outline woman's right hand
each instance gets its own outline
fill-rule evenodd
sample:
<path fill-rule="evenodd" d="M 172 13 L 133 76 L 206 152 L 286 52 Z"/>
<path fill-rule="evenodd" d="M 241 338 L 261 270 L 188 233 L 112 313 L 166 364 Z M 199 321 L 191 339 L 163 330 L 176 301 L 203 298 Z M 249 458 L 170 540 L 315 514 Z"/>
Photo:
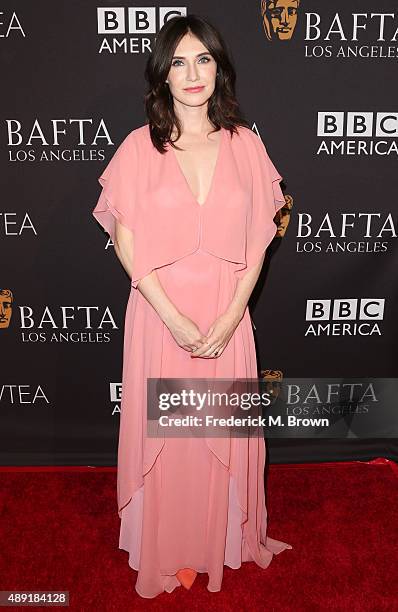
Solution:
<path fill-rule="evenodd" d="M 202 334 L 197 325 L 188 317 L 182 314 L 180 314 L 174 318 L 167 326 L 178 346 L 189 352 L 196 348 L 202 347 L 207 340 L 206 336 Z"/>

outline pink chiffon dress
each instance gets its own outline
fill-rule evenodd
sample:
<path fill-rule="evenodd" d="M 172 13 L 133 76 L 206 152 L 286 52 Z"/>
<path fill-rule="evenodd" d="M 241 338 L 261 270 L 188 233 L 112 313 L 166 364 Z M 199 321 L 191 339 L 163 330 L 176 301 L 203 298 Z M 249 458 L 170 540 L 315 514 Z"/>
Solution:
<path fill-rule="evenodd" d="M 208 575 L 207 590 L 221 591 L 224 565 L 237 569 L 245 562 L 252 561 L 266 569 L 274 555 L 293 546 L 268 536 L 264 486 L 265 446 L 264 437 L 151 437 L 147 435 L 147 378 L 258 378 L 252 323 L 248 307 L 223 353 L 215 358 L 191 358 L 191 353 L 178 346 L 167 327 L 137 287 L 138 281 L 155 269 L 163 289 L 179 311 L 192 319 L 205 335 L 216 318 L 227 309 L 234 295 L 237 283 L 259 260 L 276 233 L 275 214 L 286 203 L 280 187 L 281 177 L 274 166 L 261 139 L 250 129 L 241 126 L 232 137 L 229 130 L 221 128 L 217 160 L 209 192 L 204 203 L 200 204 L 192 193 L 170 144 L 163 155 L 153 146 L 148 123 L 127 134 L 98 180 L 103 188 L 92 214 L 114 241 L 116 219 L 133 233 L 133 267 L 130 292 L 125 315 L 121 411 L 119 435 L 117 483 L 118 514 L 121 520 L 119 548 L 128 552 L 129 566 L 138 572 L 134 588 L 143 598 L 153 598 L 164 591 L 171 592 L 181 584 L 174 574 L 185 566 Z"/>

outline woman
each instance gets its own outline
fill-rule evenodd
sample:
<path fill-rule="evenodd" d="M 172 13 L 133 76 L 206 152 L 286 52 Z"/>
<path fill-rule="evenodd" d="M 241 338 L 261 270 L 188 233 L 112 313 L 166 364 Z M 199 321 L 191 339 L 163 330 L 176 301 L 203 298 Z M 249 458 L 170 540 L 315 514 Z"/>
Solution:
<path fill-rule="evenodd" d="M 258 278 L 264 258 L 264 252 L 278 229 L 272 219 L 285 202 L 279 184 L 280 178 L 261 141 L 241 118 L 234 93 L 235 74 L 220 35 L 212 25 L 195 15 L 170 19 L 159 32 L 145 72 L 150 87 L 145 100 L 148 123 L 128 133 L 99 179 L 103 188 L 93 214 L 112 238 L 117 256 L 131 279 L 132 287 L 126 311 L 118 463 L 118 508 L 121 525 L 119 547 L 129 552 L 129 565 L 138 572 L 135 588 L 142 597 L 152 598 L 179 585 L 190 588 L 198 572 L 208 572 L 208 591 L 221 591 L 224 564 L 238 569 L 243 561 L 254 561 L 265 569 L 274 555 L 291 546 L 266 536 L 267 521 L 263 478 L 265 448 L 263 436 L 240 438 L 193 437 L 173 438 L 147 436 L 147 378 L 256 378 L 258 374 L 252 326 L 247 303 Z"/>

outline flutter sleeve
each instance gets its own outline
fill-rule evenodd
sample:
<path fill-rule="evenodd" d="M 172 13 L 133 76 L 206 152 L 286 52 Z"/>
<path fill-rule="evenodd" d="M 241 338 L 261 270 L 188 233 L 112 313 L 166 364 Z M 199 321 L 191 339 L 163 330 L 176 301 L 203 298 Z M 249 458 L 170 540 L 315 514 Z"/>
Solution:
<path fill-rule="evenodd" d="M 116 219 L 133 233 L 132 254 L 131 286 L 137 290 L 140 280 L 158 268 L 171 263 L 194 252 L 198 249 L 199 233 L 199 214 L 197 208 L 189 206 L 180 206 L 166 183 L 161 189 L 157 189 L 168 177 L 165 157 L 160 154 L 152 144 L 148 127 L 146 125 L 132 131 L 121 144 L 99 178 L 102 190 L 92 214 L 115 243 Z"/>
<path fill-rule="evenodd" d="M 131 133 L 121 143 L 98 180 L 103 189 L 92 213 L 95 218 L 115 243 L 116 219 L 133 233 L 136 225 L 137 203 L 136 182 L 138 170 L 137 165 L 137 145 Z"/>
<path fill-rule="evenodd" d="M 159 247 L 150 243 L 150 227 L 145 208 L 144 185 L 144 166 L 146 162 L 146 150 L 138 130 L 133 130 L 121 143 L 98 180 L 102 188 L 98 201 L 92 213 L 94 217 L 109 235 L 115 245 L 116 231 L 116 220 L 133 233 L 131 286 L 137 289 L 139 280 L 151 272 L 158 265 L 158 260 L 162 260 L 158 253 Z"/>
<path fill-rule="evenodd" d="M 277 226 L 274 220 L 275 215 L 286 203 L 280 185 L 282 178 L 272 162 L 262 141 L 254 132 L 249 133 L 249 158 L 252 175 L 252 200 L 247 220 L 246 231 L 246 268 L 236 271 L 236 276 L 241 279 L 251 268 L 257 264 L 276 234 Z"/>

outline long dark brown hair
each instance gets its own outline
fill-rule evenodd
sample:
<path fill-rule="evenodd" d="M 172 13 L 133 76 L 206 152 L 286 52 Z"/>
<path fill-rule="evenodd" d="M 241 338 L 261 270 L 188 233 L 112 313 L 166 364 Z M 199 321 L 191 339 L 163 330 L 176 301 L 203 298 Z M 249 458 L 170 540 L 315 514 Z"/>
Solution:
<path fill-rule="evenodd" d="M 183 36 L 189 32 L 200 40 L 217 63 L 217 73 L 215 89 L 208 101 L 208 118 L 217 132 L 222 127 L 228 129 L 231 134 L 236 133 L 238 125 L 249 127 L 248 122 L 243 118 L 235 94 L 236 73 L 228 54 L 227 48 L 219 31 L 211 24 L 200 16 L 192 14 L 187 16 L 176 16 L 167 21 L 160 30 L 156 38 L 153 50 L 147 62 L 145 70 L 145 78 L 148 83 L 148 89 L 144 97 L 145 110 L 147 115 L 152 143 L 161 154 L 166 152 L 165 144 L 170 143 L 174 148 L 178 148 L 171 140 L 171 136 L 174 126 L 177 132 L 177 141 L 181 134 L 181 125 L 174 111 L 173 98 L 166 81 L 176 47 Z"/>

